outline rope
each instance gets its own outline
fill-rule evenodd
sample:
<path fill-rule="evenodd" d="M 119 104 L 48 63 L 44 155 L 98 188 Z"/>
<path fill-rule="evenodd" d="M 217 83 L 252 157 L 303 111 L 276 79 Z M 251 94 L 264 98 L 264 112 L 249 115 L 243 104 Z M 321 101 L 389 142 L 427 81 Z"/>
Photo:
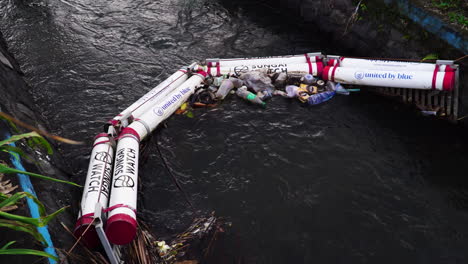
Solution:
<path fill-rule="evenodd" d="M 158 139 L 158 135 L 156 133 L 156 147 L 160 157 L 165 167 L 172 179 L 174 183 L 177 187 L 178 189 L 183 195 L 186 201 L 189 205 L 194 212 L 195 210 L 195 209 L 187 194 L 182 188 L 179 182 L 175 176 L 172 172 L 163 156 L 161 151 L 159 147 Z"/>
<path fill-rule="evenodd" d="M 74 244 L 66 253 L 68 256 L 71 253 L 81 240 L 83 236 L 87 233 L 89 229 L 93 224 L 96 218 L 94 218 L 90 224 L 89 224 L 85 230 L 80 236 Z"/>
<path fill-rule="evenodd" d="M 467 55 L 465 55 L 453 61 L 456 62 L 462 60 L 468 57 L 468 53 Z"/>

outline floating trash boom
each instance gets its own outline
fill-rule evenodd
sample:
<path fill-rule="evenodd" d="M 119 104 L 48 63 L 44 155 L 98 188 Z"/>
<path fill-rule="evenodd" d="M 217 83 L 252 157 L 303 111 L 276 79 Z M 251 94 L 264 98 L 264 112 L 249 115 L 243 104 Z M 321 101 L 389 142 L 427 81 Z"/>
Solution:
<path fill-rule="evenodd" d="M 149 110 L 131 123 L 128 127 L 124 128 L 119 136 L 116 151 L 114 168 L 108 212 L 108 218 L 105 230 L 107 237 L 112 244 L 123 245 L 130 242 L 134 239 L 137 228 L 136 215 L 138 183 L 138 169 L 139 143 L 148 135 L 164 120 L 174 113 L 194 92 L 196 87 L 204 81 L 206 76 L 206 72 L 198 72 L 192 76 L 177 88 L 167 95 L 164 100 L 159 101 Z"/>
<path fill-rule="evenodd" d="M 213 80 L 222 82 L 206 89 L 207 96 L 213 95 L 221 84 L 235 80 L 240 83 L 236 88 L 239 96 L 251 101 L 256 100 L 258 104 L 264 105 L 263 98 L 271 98 L 272 94 L 290 97 L 285 91 L 273 90 L 271 79 L 275 78 L 275 86 L 279 79 L 285 84 L 288 77 L 301 75 L 301 86 L 288 86 L 296 89 L 298 94 L 291 97 L 304 98 L 311 106 L 328 100 L 336 94 L 343 94 L 343 90 L 349 94 L 339 83 L 344 84 L 390 87 L 424 90 L 436 90 L 429 93 L 451 94 L 452 89 L 457 96 L 458 66 L 451 61 L 439 61 L 435 63 L 426 63 L 349 58 L 337 56 L 325 56 L 320 53 L 306 53 L 308 54 L 272 57 L 216 59 L 208 59 L 203 67 L 195 63 L 176 72 L 108 122 L 104 132 L 97 135 L 94 140 L 77 222 L 74 231 L 75 236 L 81 238 L 88 247 L 93 248 L 103 244 L 112 263 L 116 263 L 110 244 L 121 245 L 129 243 L 134 239 L 137 229 L 137 219 L 138 163 L 140 142 L 155 130 L 159 124 L 172 115 L 195 91 L 205 80 L 208 75 L 215 77 L 226 75 Z M 253 75 L 264 75 L 268 82 L 263 82 L 263 87 L 271 88 L 272 92 L 267 89 L 256 91 L 256 95 L 247 90 L 248 83 L 247 79 L 233 77 L 250 71 L 266 71 L 270 76 L 257 72 Z M 234 85 L 230 89 L 218 98 L 223 98 Z M 306 74 L 310 83 L 304 81 Z M 234 79 L 224 79 L 230 76 Z M 330 81 L 326 86 L 324 81 Z"/>
<path fill-rule="evenodd" d="M 455 83 L 455 73 L 451 71 L 449 72 L 440 72 L 436 70 L 432 71 L 414 71 L 402 70 L 398 71 L 390 70 L 382 70 L 366 69 L 332 66 L 334 67 L 328 66 L 324 68 L 322 77 L 325 81 L 329 80 L 340 83 L 347 84 L 372 86 L 389 87 L 415 89 L 437 90 L 450 91 L 454 89 Z"/>
<path fill-rule="evenodd" d="M 354 58 L 350 58 L 335 56 L 328 56 L 328 66 L 339 66 L 339 67 L 364 69 L 381 70 L 408 71 L 432 71 L 430 72 L 439 71 L 443 72 L 448 71 L 452 72 L 456 70 L 449 65 L 437 64 L 431 63 L 415 62 L 403 61 L 381 60 L 364 59 Z"/>

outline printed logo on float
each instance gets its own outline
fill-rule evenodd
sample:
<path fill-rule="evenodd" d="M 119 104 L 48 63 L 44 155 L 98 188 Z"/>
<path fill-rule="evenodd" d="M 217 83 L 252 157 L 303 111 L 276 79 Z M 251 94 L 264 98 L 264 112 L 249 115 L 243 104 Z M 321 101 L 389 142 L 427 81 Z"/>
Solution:
<path fill-rule="evenodd" d="M 164 110 L 160 107 L 153 109 L 153 111 L 156 115 L 161 116 L 164 114 Z"/>
<path fill-rule="evenodd" d="M 357 80 L 361 80 L 364 79 L 364 73 L 362 72 L 355 72 L 355 74 L 354 75 Z"/>

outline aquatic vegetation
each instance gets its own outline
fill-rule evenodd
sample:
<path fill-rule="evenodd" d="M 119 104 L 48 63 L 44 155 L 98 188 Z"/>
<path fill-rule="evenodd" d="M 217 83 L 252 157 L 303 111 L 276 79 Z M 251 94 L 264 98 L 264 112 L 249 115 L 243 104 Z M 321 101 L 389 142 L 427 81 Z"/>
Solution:
<path fill-rule="evenodd" d="M 28 192 L 18 192 L 11 194 L 19 187 L 14 185 L 8 180 L 3 180 L 4 174 L 15 173 L 19 173 L 51 181 L 70 184 L 76 186 L 80 186 L 75 183 L 17 169 L 11 168 L 4 162 L 0 160 L 0 227 L 6 228 L 20 232 L 28 233 L 37 241 L 43 244 L 47 244 L 42 234 L 38 231 L 37 227 L 44 227 L 59 214 L 64 211 L 67 207 L 63 207 L 49 215 L 46 213 L 46 209 L 43 203 L 38 200 L 34 195 Z M 32 159 L 22 149 L 11 144 L 21 140 L 30 140 L 28 145 L 40 146 L 46 149 L 47 153 L 52 154 L 52 149 L 49 143 L 41 136 L 35 132 L 31 132 L 12 136 L 0 142 L 0 151 L 5 152 L 11 155 L 16 159 L 23 158 Z M 32 249 L 18 248 L 10 248 L 17 241 L 11 241 L 0 247 L 0 255 L 32 255 L 50 258 L 58 262 L 57 257 L 46 252 Z M 18 203 L 25 198 L 33 202 L 37 205 L 39 212 L 39 218 L 27 217 L 12 212 L 18 208 Z"/>

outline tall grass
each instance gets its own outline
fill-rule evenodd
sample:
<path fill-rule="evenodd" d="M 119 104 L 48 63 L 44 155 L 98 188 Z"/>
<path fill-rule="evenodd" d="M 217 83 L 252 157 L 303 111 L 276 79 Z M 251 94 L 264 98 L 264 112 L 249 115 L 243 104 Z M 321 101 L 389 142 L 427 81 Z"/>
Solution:
<path fill-rule="evenodd" d="M 19 173 L 46 180 L 55 182 L 68 184 L 79 187 L 81 186 L 72 182 L 58 179 L 39 174 L 24 171 L 9 167 L 5 162 L 0 161 L 0 228 L 6 228 L 30 235 L 36 241 L 45 244 L 46 242 L 43 236 L 38 232 L 37 228 L 46 226 L 51 221 L 59 214 L 66 210 L 66 206 L 50 214 L 47 214 L 44 204 L 39 201 L 35 196 L 27 192 L 21 192 L 11 193 L 18 187 L 13 185 L 8 181 L 3 180 L 4 174 L 10 174 Z M 0 151 L 5 152 L 17 158 L 22 157 L 28 159 L 32 159 L 24 153 L 21 148 L 9 144 L 22 140 L 33 139 L 33 143 L 42 147 L 50 154 L 52 154 L 52 149 L 49 143 L 41 136 L 36 132 L 31 132 L 13 136 L 0 142 Z M 0 255 L 32 255 L 42 257 L 46 257 L 58 261 L 57 257 L 42 251 L 32 249 L 16 248 L 12 247 L 17 241 L 10 241 L 4 245 L 0 245 Z M 16 214 L 13 211 L 18 208 L 17 204 L 22 200 L 28 198 L 38 205 L 40 217 L 36 218 L 28 217 Z"/>

